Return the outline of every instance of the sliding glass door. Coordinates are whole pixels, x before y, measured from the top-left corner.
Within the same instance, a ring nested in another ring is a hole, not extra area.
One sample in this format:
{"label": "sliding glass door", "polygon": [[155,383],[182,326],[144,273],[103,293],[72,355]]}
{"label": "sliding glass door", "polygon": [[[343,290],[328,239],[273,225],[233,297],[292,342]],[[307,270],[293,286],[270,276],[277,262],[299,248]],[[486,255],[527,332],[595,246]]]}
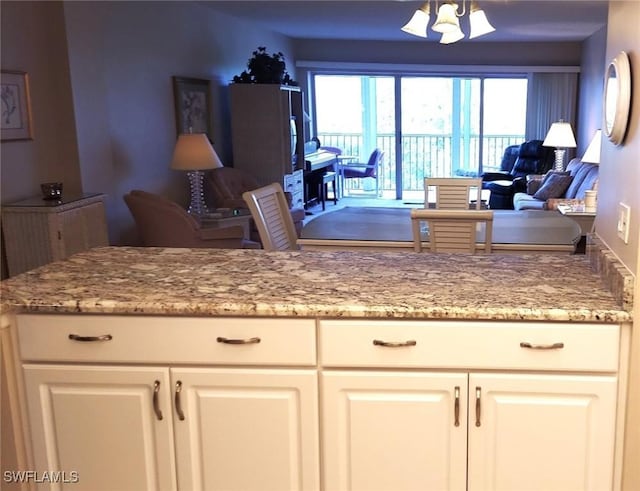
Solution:
{"label": "sliding glass door", "polygon": [[[383,197],[414,201],[423,199],[425,177],[475,176],[486,170],[495,170],[499,165],[504,148],[510,144],[523,142],[525,132],[527,78],[513,78],[414,76],[324,75],[314,75],[313,85],[316,132],[322,144],[341,148],[345,154],[358,156],[359,161],[365,161],[374,148],[379,148],[385,152],[377,180]],[[374,184],[355,179],[348,192],[365,194]]]}

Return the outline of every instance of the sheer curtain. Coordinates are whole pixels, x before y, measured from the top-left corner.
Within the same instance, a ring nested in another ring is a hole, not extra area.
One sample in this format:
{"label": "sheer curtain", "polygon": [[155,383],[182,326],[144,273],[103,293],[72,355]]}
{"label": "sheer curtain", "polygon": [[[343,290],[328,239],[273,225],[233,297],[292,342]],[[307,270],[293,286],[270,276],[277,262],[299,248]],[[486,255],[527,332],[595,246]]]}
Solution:
{"label": "sheer curtain", "polygon": [[531,73],[528,86],[526,124],[525,135],[527,140],[536,139],[544,140],[546,134],[552,123],[561,119],[570,123],[575,133],[575,123],[578,88],[578,73]]}

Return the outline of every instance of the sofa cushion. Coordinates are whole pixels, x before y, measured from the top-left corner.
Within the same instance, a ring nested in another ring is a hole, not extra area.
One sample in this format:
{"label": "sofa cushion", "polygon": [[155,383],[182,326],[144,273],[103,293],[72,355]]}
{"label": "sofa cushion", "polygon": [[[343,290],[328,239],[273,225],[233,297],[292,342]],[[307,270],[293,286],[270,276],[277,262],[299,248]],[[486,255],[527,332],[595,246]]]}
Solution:
{"label": "sofa cushion", "polygon": [[564,195],[565,192],[571,183],[573,177],[569,175],[564,175],[553,173],[546,178],[538,190],[533,196],[534,198],[546,201],[547,199],[554,198],[558,198]]}
{"label": "sofa cushion", "polygon": [[546,201],[540,200],[535,198],[531,195],[527,193],[523,192],[519,192],[514,195],[513,202],[515,210],[541,210],[545,209]]}
{"label": "sofa cushion", "polygon": [[598,178],[598,172],[599,170],[597,165],[584,163],[576,170],[572,183],[566,191],[566,198],[571,199],[584,199],[585,191],[593,188]]}

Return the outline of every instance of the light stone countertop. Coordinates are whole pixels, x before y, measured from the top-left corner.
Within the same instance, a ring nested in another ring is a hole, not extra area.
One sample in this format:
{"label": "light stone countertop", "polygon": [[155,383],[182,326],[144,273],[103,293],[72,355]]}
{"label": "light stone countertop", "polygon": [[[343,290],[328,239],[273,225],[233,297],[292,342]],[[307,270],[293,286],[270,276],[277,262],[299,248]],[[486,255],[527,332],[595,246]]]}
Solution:
{"label": "light stone countertop", "polygon": [[107,247],[94,249],[1,282],[2,309],[29,313],[85,313],[211,316],[261,316],[358,318],[508,320],[602,322],[628,322],[632,317],[614,298],[584,255],[459,255],[401,252],[265,252],[260,250],[184,249]]}

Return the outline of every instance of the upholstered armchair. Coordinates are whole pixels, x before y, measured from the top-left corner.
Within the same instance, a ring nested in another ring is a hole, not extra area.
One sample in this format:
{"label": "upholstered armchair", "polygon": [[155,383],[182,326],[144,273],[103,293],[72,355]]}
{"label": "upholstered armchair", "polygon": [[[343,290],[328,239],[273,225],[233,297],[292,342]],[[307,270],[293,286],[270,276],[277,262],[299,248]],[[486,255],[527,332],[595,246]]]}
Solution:
{"label": "upholstered armchair", "polygon": [[515,149],[511,146],[506,148],[502,166],[506,169],[513,163],[510,170],[506,172],[488,173],[482,175],[483,181],[483,188],[491,191],[489,202],[489,207],[493,209],[513,209],[513,197],[516,192],[526,191],[526,176],[532,174],[544,174],[550,169],[554,161],[554,149],[542,146],[543,140],[530,140],[521,144],[517,149],[517,157],[513,160]]}
{"label": "upholstered armchair", "polygon": [[[248,207],[242,196],[245,192],[257,189],[261,186],[253,176],[241,170],[230,167],[222,167],[214,169],[210,172],[207,178],[211,191],[213,203],[216,208],[242,208],[247,209]],[[298,237],[301,231],[305,214],[304,208],[290,208],[290,211]],[[254,227],[251,235],[253,240],[259,240],[259,234]]]}
{"label": "upholstered armchair", "polygon": [[134,190],[124,196],[124,200],[128,207],[135,221],[143,246],[150,247],[210,248],[259,248],[259,243],[244,239],[244,232],[242,226],[235,226],[223,228],[201,228],[199,222],[183,208],[176,203],[162,196],[139,190]]}

